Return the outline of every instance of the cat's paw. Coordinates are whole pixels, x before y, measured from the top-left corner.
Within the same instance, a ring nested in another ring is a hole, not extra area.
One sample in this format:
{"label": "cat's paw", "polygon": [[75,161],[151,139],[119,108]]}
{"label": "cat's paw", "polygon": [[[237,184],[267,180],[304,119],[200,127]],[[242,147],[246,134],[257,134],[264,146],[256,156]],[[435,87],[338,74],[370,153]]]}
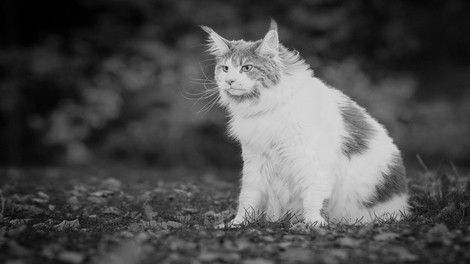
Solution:
{"label": "cat's paw", "polygon": [[328,224],[328,222],[319,214],[314,214],[306,216],[304,222],[309,225],[317,227],[321,227],[329,225]]}

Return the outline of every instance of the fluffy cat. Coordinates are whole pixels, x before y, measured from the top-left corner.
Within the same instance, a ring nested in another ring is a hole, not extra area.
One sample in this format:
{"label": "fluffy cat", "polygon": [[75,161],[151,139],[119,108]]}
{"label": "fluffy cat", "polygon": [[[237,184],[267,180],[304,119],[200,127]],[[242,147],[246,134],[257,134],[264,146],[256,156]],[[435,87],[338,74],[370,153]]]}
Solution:
{"label": "fluffy cat", "polygon": [[384,127],[373,118],[362,108],[341,92],[326,85],[315,76],[298,52],[289,50],[279,43],[276,23],[272,20],[270,29],[263,39],[254,42],[241,40],[230,41],[221,37],[209,27],[201,26],[209,35],[208,41],[209,52],[216,58],[215,77],[220,98],[219,103],[227,109],[230,118],[229,132],[241,145],[244,165],[237,214],[230,224],[238,225],[247,221],[247,214],[251,217],[264,213],[271,220],[275,221],[290,211],[308,223],[325,224],[329,222],[371,222],[377,217],[395,217],[400,220],[408,209],[408,194],[404,168],[400,152]]}

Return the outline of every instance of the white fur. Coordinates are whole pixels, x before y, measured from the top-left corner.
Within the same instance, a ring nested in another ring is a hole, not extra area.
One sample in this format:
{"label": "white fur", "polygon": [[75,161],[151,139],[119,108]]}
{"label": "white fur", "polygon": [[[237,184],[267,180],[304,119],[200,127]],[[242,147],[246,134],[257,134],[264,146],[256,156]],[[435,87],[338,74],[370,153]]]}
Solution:
{"label": "white fur", "polygon": [[[383,127],[373,119],[367,116],[374,129],[378,131],[370,141],[368,150],[360,155],[354,155],[349,159],[341,151],[342,138],[346,133],[339,107],[348,99],[340,92],[330,88],[313,76],[310,70],[299,69],[295,72],[281,75],[279,84],[273,87],[260,89],[261,96],[257,99],[238,102],[232,99],[223,91],[229,88],[225,81],[228,76],[236,79],[238,86],[250,90],[258,84],[240,74],[228,72],[215,77],[221,90],[221,104],[227,108],[230,115],[229,130],[231,135],[241,143],[244,165],[238,212],[232,224],[239,224],[243,222],[246,214],[264,212],[273,220],[277,220],[288,212],[296,213],[308,222],[326,223],[320,214],[324,200],[329,199],[327,210],[330,222],[344,221],[353,222],[361,218],[363,222],[371,221],[377,216],[393,215],[399,218],[407,211],[407,195],[397,196],[386,202],[371,208],[364,207],[361,203],[373,194],[382,172],[386,172],[391,158],[399,151]],[[228,61],[230,68],[238,69]]]}

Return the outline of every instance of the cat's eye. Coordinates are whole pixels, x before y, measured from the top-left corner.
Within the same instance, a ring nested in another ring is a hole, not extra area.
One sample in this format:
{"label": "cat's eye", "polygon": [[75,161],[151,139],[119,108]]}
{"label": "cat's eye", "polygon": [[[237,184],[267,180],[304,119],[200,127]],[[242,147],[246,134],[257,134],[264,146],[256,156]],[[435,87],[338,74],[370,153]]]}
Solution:
{"label": "cat's eye", "polygon": [[222,65],[221,68],[224,72],[228,72],[228,66],[224,65]]}
{"label": "cat's eye", "polygon": [[252,70],[253,66],[254,65],[243,65],[241,69],[243,72],[248,72]]}

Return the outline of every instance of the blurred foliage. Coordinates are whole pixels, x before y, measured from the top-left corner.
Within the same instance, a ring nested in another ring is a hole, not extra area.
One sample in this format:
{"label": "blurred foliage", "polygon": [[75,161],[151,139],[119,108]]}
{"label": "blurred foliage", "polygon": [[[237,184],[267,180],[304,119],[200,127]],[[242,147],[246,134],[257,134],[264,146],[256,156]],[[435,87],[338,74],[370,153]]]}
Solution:
{"label": "blurred foliage", "polygon": [[266,30],[271,16],[279,22],[281,40],[289,47],[298,49],[319,76],[329,84],[342,90],[360,103],[389,128],[392,135],[409,157],[418,153],[425,157],[470,162],[470,141],[467,136],[470,130],[470,93],[465,89],[470,83],[470,37],[465,30],[470,24],[470,4],[465,0],[433,1],[386,1],[370,0],[345,2],[332,0],[275,1],[155,0],[86,0],[38,2],[7,0],[2,2],[0,53],[0,163],[43,164],[54,162],[82,163],[105,159],[134,161],[163,166],[240,166],[239,148],[225,136],[225,116],[221,109],[215,108],[208,112],[198,113],[210,100],[192,101],[184,98],[205,88],[198,80],[212,75],[212,62],[202,52],[205,35],[196,27],[201,24],[209,25],[227,39],[260,39]]}

